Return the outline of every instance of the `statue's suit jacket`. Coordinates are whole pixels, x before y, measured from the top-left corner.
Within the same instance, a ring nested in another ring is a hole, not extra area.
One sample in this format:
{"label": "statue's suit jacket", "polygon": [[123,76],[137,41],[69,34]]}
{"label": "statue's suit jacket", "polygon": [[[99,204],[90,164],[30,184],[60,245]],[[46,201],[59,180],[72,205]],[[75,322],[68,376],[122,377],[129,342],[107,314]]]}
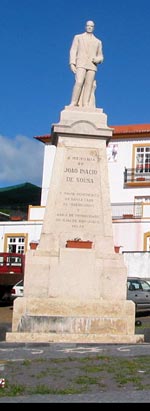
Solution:
{"label": "statue's suit jacket", "polygon": [[[77,35],[75,35],[71,46],[70,53],[70,59],[69,63],[71,64],[75,64],[77,69],[78,68],[84,68],[88,70],[97,71],[97,64],[103,61],[103,57],[102,44],[101,40],[97,39],[93,34],[89,36],[85,31],[85,33]],[[94,58],[96,59],[96,63],[93,63],[92,60]]]}

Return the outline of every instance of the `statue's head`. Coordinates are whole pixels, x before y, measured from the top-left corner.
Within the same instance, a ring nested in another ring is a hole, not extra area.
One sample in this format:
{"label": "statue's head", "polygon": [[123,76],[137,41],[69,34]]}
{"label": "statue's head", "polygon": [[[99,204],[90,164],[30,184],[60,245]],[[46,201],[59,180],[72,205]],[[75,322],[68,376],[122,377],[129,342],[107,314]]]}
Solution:
{"label": "statue's head", "polygon": [[88,33],[92,33],[94,30],[95,25],[94,22],[89,20],[89,21],[86,22],[86,30]]}

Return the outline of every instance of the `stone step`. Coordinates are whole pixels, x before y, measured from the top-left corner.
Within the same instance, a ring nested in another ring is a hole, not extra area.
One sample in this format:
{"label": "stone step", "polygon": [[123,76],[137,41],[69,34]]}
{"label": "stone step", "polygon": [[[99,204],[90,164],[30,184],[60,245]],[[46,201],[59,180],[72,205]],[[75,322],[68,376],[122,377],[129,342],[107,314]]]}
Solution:
{"label": "stone step", "polygon": [[35,342],[40,343],[92,343],[100,343],[105,344],[109,343],[122,344],[129,344],[144,343],[144,334],[127,335],[105,334],[86,334],[54,333],[42,333],[36,332],[38,333],[26,332],[6,332],[6,342],[18,342],[31,343]]}

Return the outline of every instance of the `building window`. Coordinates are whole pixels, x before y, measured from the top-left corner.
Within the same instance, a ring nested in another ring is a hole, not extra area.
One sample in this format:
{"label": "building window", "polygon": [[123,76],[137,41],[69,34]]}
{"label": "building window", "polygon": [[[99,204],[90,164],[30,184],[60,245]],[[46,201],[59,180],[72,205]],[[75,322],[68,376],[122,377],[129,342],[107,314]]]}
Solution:
{"label": "building window", "polygon": [[150,252],[150,232],[148,232],[144,234],[144,251],[146,251]]}
{"label": "building window", "polygon": [[11,237],[7,236],[7,252],[12,253],[16,253],[23,254],[25,251],[25,237],[21,236],[15,236]]}
{"label": "building window", "polygon": [[148,237],[147,238],[147,251],[150,251],[150,236]]}
{"label": "building window", "polygon": [[135,147],[135,164],[136,172],[139,173],[149,173],[150,171],[150,146],[139,146]]}
{"label": "building window", "polygon": [[145,204],[150,205],[150,196],[135,196],[134,199],[134,211],[135,217],[140,218],[143,216],[143,205]]}

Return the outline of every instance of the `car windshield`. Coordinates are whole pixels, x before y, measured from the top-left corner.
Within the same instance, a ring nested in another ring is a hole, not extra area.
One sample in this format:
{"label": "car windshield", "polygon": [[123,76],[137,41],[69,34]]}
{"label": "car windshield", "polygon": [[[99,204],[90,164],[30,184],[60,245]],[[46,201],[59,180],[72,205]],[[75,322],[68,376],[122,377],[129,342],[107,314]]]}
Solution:
{"label": "car windshield", "polygon": [[19,285],[19,287],[22,286],[23,286],[23,280],[21,280],[16,284],[14,285],[18,287]]}
{"label": "car windshield", "polygon": [[150,284],[147,282],[143,280],[137,280],[131,279],[133,280],[129,280],[128,283],[128,289],[131,290],[140,290],[147,291],[149,290],[150,292]]}
{"label": "car windshield", "polygon": [[150,290],[150,285],[145,281],[141,281],[141,285],[143,290],[145,291]]}

